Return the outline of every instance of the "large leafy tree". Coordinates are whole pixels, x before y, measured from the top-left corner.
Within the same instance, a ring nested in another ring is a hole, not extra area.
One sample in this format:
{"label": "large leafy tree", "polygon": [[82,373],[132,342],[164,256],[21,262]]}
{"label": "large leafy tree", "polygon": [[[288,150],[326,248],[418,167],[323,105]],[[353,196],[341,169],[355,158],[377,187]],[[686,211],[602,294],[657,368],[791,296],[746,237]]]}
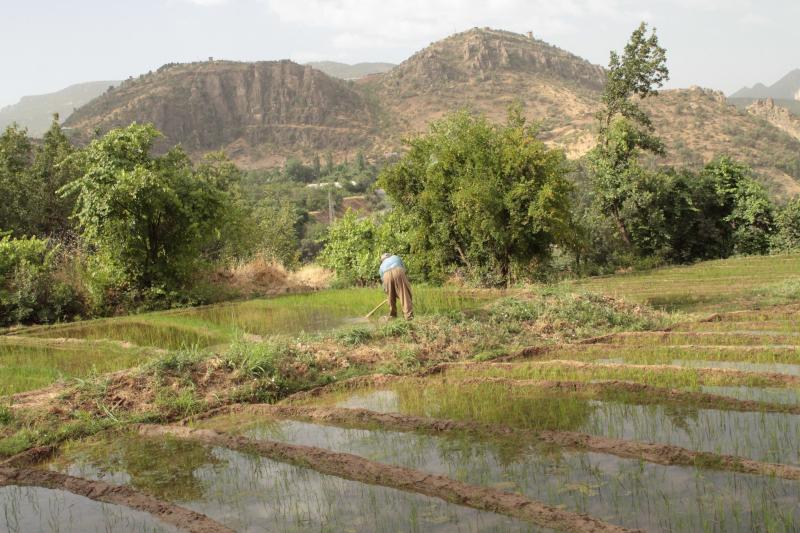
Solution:
{"label": "large leafy tree", "polygon": [[231,205],[230,187],[233,177],[221,161],[211,162],[195,170],[185,153],[177,148],[160,157],[153,157],[150,153],[154,142],[161,134],[151,125],[133,124],[129,127],[113,130],[75,155],[83,175],[62,189],[65,194],[76,194],[76,218],[84,238],[97,249],[101,258],[112,266],[122,280],[135,290],[155,287],[176,287],[188,280],[203,258],[204,249],[221,238],[222,228]]}
{"label": "large leafy tree", "polygon": [[517,110],[511,110],[507,124],[496,125],[483,118],[461,111],[432,124],[429,133],[408,141],[409,151],[400,161],[383,172],[378,182],[388,193],[396,209],[407,219],[410,250],[430,278],[441,279],[456,269],[464,270],[476,280],[486,284],[501,285],[527,274],[549,256],[552,245],[565,238],[569,230],[569,193],[572,187],[565,178],[568,168],[563,151],[549,149],[538,139]]}
{"label": "large leafy tree", "polygon": [[750,168],[729,158],[722,156],[705,167],[704,174],[714,183],[722,215],[722,220],[726,225],[730,235],[726,242],[728,253],[751,254],[762,254],[768,252],[771,235],[774,231],[774,207],[763,186],[754,179]]}
{"label": "large leafy tree", "polygon": [[642,151],[663,155],[664,147],[659,138],[654,135],[651,120],[636,101],[658,93],[657,89],[668,79],[669,73],[666,64],[666,51],[659,44],[655,30],[649,33],[646,23],[642,23],[633,33],[622,55],[612,51],[608,68],[606,85],[602,96],[603,108],[598,114],[599,125],[599,137],[597,146],[590,155],[597,208],[613,219],[620,236],[627,245],[634,244],[624,212],[628,203],[640,201],[636,197],[642,191],[641,182],[647,178],[637,158]]}
{"label": "large leafy tree", "polygon": [[32,228],[29,222],[30,202],[31,194],[35,193],[35,188],[31,186],[29,168],[32,157],[33,149],[26,130],[12,123],[0,136],[0,200],[0,230],[10,230],[20,235],[33,233]]}
{"label": "large leafy tree", "polygon": [[796,196],[780,208],[775,216],[777,230],[772,242],[772,249],[779,252],[800,251],[800,196]]}
{"label": "large leafy tree", "polygon": [[71,227],[69,219],[73,206],[72,198],[66,198],[58,193],[59,189],[78,177],[79,170],[70,156],[76,151],[60,126],[59,117],[55,114],[50,128],[44,135],[40,146],[36,148],[30,171],[32,181],[37,187],[37,194],[31,197],[36,206],[35,220],[36,232],[41,235],[63,236]]}

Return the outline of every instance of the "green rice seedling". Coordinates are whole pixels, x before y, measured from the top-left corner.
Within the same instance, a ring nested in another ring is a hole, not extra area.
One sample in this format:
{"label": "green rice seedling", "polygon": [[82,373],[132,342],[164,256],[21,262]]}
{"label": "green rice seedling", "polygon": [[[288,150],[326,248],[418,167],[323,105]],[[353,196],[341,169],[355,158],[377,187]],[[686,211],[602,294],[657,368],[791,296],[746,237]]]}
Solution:
{"label": "green rice seedling", "polygon": [[0,396],[43,387],[62,379],[75,378],[84,378],[95,373],[104,373],[134,366],[151,358],[153,354],[146,349],[134,348],[125,348],[112,343],[98,342],[83,343],[75,342],[67,343],[33,339],[24,339],[0,336]]}

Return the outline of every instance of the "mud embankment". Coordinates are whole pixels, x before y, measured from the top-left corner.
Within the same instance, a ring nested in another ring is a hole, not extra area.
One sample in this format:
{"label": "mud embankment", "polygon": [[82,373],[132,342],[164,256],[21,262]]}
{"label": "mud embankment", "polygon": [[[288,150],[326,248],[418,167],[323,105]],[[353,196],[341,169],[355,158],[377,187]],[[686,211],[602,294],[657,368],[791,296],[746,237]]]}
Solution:
{"label": "mud embankment", "polygon": [[285,462],[312,469],[321,473],[372,485],[378,485],[421,494],[481,510],[499,513],[558,530],[580,532],[622,532],[631,530],[607,523],[587,515],[569,512],[529,499],[522,495],[468,484],[442,476],[402,467],[375,462],[355,455],[335,452],[319,448],[262,440],[256,440],[210,430],[192,429],[181,426],[160,426],[144,425],[139,427],[140,434],[151,437],[162,437],[166,435],[249,453],[254,453],[276,461]]}
{"label": "mud embankment", "polygon": [[113,485],[103,482],[74,477],[53,471],[28,468],[19,468],[3,465],[0,469],[0,486],[20,486],[39,487],[66,491],[96,501],[123,506],[148,513],[165,523],[191,533],[233,533],[233,531],[204,515],[148,496],[129,487]]}

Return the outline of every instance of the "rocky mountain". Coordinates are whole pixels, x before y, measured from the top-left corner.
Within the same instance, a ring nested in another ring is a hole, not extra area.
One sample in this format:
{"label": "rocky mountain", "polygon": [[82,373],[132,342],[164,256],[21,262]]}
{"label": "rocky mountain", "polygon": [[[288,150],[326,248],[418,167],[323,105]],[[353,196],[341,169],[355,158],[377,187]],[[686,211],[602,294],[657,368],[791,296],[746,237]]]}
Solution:
{"label": "rocky mountain", "polygon": [[800,101],[800,67],[790,72],[783,77],[771,86],[767,86],[762,83],[758,83],[754,86],[749,88],[745,87],[732,94],[730,98],[748,98],[755,99],[772,98],[778,100],[791,100]]}
{"label": "rocky mountain", "polygon": [[[194,156],[210,150],[225,149],[241,166],[254,167],[280,163],[289,155],[309,158],[316,152],[331,151],[336,158],[352,157],[358,149],[376,155],[401,151],[404,136],[424,131],[429,123],[447,112],[464,107],[487,114],[493,120],[504,120],[509,104],[522,103],[526,116],[538,125],[541,137],[552,145],[563,147],[571,158],[585,154],[595,144],[595,118],[605,77],[605,69],[531,36],[476,28],[436,42],[385,73],[370,75],[355,81],[336,80],[310,65],[302,66],[288,61],[255,63],[213,62],[166,66],[154,73],[126,82],[80,109],[67,122],[79,138],[134,121],[151,121],[166,134],[165,144],[180,142]],[[699,166],[721,154],[729,154],[753,166],[776,195],[800,193],[800,141],[768,119],[731,105],[722,93],[704,89],[669,90],[645,101],[658,132],[668,145],[669,157],[660,163]]]}
{"label": "rocky mountain", "polygon": [[430,121],[452,110],[466,107],[486,114],[494,120],[504,120],[509,104],[520,102],[530,118],[540,123],[544,135],[550,140],[564,147],[573,155],[581,155],[591,143],[591,128],[605,76],[602,68],[572,54],[527,35],[495,30],[474,28],[439,41],[417,53],[386,74],[370,77],[363,85],[378,95],[391,121],[386,138],[395,145],[403,136],[424,130]]}
{"label": "rocky mountain", "polygon": [[761,118],[769,122],[773,125],[800,140],[800,117],[793,114],[787,109],[779,105],[771,98],[757,100],[747,107],[748,113]]}
{"label": "rocky mountain", "polygon": [[58,113],[61,120],[65,119],[77,108],[82,106],[101,94],[111,86],[117,85],[119,81],[97,81],[72,85],[64,89],[52,93],[22,97],[18,103],[0,109],[0,131],[15,122],[28,129],[29,134],[34,137],[39,137],[49,128],[54,113]]}
{"label": "rocky mountain", "polygon": [[75,112],[64,124],[79,138],[88,138],[96,129],[102,132],[134,122],[152,122],[163,132],[165,145],[181,143],[188,152],[195,154],[223,149],[243,166],[262,166],[279,162],[289,155],[300,155],[327,150],[340,152],[374,144],[375,109],[366,97],[349,83],[329,76],[309,66],[302,66],[290,61],[243,63],[224,61],[212,61],[199,63],[166,65],[155,72],[125,82]]}
{"label": "rocky mountain", "polygon": [[333,77],[348,80],[356,80],[374,74],[386,73],[397,65],[390,63],[368,63],[368,62],[353,64],[348,64],[330,61],[319,61],[317,62],[310,62],[306,64]]}

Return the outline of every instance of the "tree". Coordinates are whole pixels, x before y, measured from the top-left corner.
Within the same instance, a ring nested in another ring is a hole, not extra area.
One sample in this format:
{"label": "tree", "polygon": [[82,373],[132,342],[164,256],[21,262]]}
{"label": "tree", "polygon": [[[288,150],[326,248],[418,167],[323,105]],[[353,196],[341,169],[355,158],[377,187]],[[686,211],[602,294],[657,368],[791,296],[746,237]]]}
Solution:
{"label": "tree", "polygon": [[285,199],[274,201],[267,199],[259,204],[255,211],[255,215],[260,232],[259,237],[260,241],[257,250],[265,256],[279,262],[288,268],[294,268],[299,264],[300,256],[300,233],[302,229],[304,218],[298,209],[290,202]]}
{"label": "tree", "polygon": [[161,134],[151,125],[134,125],[113,130],[100,139],[95,140],[84,150],[76,154],[76,161],[82,170],[82,175],[62,189],[63,194],[76,194],[76,218],[84,238],[98,250],[100,259],[111,265],[125,284],[137,290],[159,287],[177,287],[187,282],[201,264],[203,247],[221,236],[221,224],[231,203],[229,175],[213,165],[195,171],[185,153],[177,148],[160,157],[152,157],[150,153],[153,143]]}
{"label": "tree", "polygon": [[359,219],[355,213],[349,210],[345,214],[329,227],[328,232],[324,240],[324,247],[319,256],[320,264],[335,271],[341,282],[360,285],[364,285],[377,279],[380,260],[380,253],[377,248],[376,243],[377,229],[375,223],[369,219]]}
{"label": "tree", "polygon": [[315,153],[312,164],[314,179],[317,180],[321,177],[321,163],[320,158],[318,153]]}
{"label": "tree", "polygon": [[527,125],[519,110],[510,110],[508,122],[503,125],[492,124],[484,117],[475,117],[466,112],[455,113],[433,124],[429,133],[410,140],[408,153],[396,164],[382,171],[378,184],[388,192],[395,207],[408,221],[412,255],[418,256],[430,279],[440,280],[456,269],[463,269],[478,282],[491,285],[507,284],[517,277],[524,277],[549,257],[551,246],[565,238],[570,230],[569,200],[570,184],[564,179],[568,168],[563,151],[548,149]]}
{"label": "tree", "polygon": [[50,129],[44,134],[42,144],[36,148],[31,170],[31,177],[37,188],[37,193],[32,201],[36,203],[36,215],[35,225],[37,234],[44,235],[63,236],[71,227],[69,219],[73,206],[72,200],[57,193],[60,188],[77,178],[79,170],[70,157],[75,150],[61,128],[58,114],[54,114]]}
{"label": "tree", "polygon": [[315,177],[315,172],[314,168],[305,165],[299,160],[295,158],[290,158],[286,160],[284,168],[284,175],[291,180],[306,183],[314,181]]}
{"label": "tree", "polygon": [[730,233],[728,244],[729,253],[750,254],[762,254],[768,252],[771,235],[774,231],[773,206],[764,188],[754,179],[750,168],[727,157],[722,156],[705,167],[704,174],[713,181],[723,215],[723,220],[728,226]]}
{"label": "tree", "polygon": [[0,230],[10,230],[20,235],[30,234],[34,231],[29,221],[31,195],[35,192],[35,187],[31,186],[29,168],[32,157],[32,145],[27,135],[27,131],[16,124],[11,124],[0,136],[0,200]]}
{"label": "tree", "polygon": [[797,196],[789,201],[778,210],[775,217],[776,228],[776,232],[772,240],[771,248],[777,252],[787,252],[800,250],[800,196]]}
{"label": "tree", "polygon": [[657,94],[657,90],[669,77],[666,61],[666,51],[660,45],[654,29],[648,37],[646,24],[642,23],[633,33],[621,56],[611,51],[606,83],[602,97],[603,109],[597,114],[600,125],[598,144],[590,155],[593,171],[598,209],[612,217],[624,242],[630,246],[633,242],[622,212],[623,206],[638,190],[637,183],[644,177],[644,172],[637,162],[641,151],[664,154],[663,143],[652,133],[653,127],[649,117],[635,102],[636,96],[640,99]]}

